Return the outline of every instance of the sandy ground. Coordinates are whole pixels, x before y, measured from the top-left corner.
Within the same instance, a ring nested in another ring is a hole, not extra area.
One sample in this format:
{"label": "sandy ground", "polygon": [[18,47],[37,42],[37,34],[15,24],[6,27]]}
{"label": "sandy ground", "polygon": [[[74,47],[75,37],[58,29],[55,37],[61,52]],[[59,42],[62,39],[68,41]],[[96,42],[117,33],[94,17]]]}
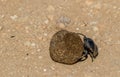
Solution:
{"label": "sandy ground", "polygon": [[[120,77],[120,53],[119,49],[120,45],[120,0],[0,0],[0,77]],[[50,56],[49,55],[49,44],[52,37],[54,33],[62,29],[65,29],[69,31],[82,33],[90,37],[95,41],[98,46],[99,50],[99,56],[92,62],[90,57],[86,60],[83,62],[79,62],[73,65],[68,65],[57,63],[51,60]]]}

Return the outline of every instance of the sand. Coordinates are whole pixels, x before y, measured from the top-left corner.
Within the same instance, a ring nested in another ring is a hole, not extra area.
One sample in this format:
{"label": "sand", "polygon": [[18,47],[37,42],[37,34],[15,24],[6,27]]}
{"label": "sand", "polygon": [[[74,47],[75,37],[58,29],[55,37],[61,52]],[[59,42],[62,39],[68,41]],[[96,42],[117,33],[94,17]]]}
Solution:
{"label": "sand", "polygon": [[[120,45],[120,0],[0,0],[0,73],[1,77],[119,77],[120,75],[120,53],[119,49]],[[55,62],[50,58],[49,51],[49,46],[52,36],[58,31],[62,29],[65,29],[69,31],[74,32],[82,33],[89,37],[93,39],[97,45],[99,50],[99,54],[97,58],[92,62],[90,57],[86,60],[82,62],[79,62],[73,65],[68,65],[62,64]]]}

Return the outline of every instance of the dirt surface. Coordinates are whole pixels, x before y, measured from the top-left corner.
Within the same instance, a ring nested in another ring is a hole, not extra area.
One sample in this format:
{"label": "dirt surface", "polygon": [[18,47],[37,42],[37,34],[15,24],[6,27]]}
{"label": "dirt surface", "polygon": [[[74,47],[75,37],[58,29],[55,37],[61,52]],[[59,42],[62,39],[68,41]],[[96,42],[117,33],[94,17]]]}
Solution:
{"label": "dirt surface", "polygon": [[[119,77],[120,75],[120,40],[120,0],[0,0],[0,77]],[[57,31],[62,30],[60,29],[65,29],[72,32],[77,32],[82,33],[91,38],[95,41],[98,46],[99,50],[99,54],[97,58],[92,62],[90,57],[86,60],[83,62],[79,62],[73,65],[67,65],[54,62],[50,57],[49,52],[49,46],[51,38]]]}

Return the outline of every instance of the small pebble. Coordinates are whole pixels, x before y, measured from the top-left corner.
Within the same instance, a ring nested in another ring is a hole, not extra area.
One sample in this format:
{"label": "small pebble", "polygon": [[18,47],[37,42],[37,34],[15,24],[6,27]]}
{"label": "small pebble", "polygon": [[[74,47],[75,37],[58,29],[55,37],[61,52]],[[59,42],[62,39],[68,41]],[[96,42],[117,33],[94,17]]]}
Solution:
{"label": "small pebble", "polygon": [[42,40],[44,38],[41,36],[37,38],[40,40]]}
{"label": "small pebble", "polygon": [[94,22],[90,22],[90,25],[95,25],[99,22],[96,21],[92,21]]}
{"label": "small pebble", "polygon": [[48,18],[47,20],[44,21],[45,24],[48,24],[49,22]]}
{"label": "small pebble", "polygon": [[120,69],[118,72],[120,73]]}
{"label": "small pebble", "polygon": [[0,32],[3,28],[2,25],[1,27],[0,25]]}
{"label": "small pebble", "polygon": [[118,39],[117,44],[120,44],[120,40],[119,41]]}
{"label": "small pebble", "polygon": [[98,31],[99,30],[98,27],[93,27],[93,31]]}
{"label": "small pebble", "polygon": [[30,58],[26,57],[23,59],[27,60]]}
{"label": "small pebble", "polygon": [[76,30],[79,30],[79,28],[76,28]]}
{"label": "small pebble", "polygon": [[41,50],[42,49],[37,49],[37,52],[40,52]]}
{"label": "small pebble", "polygon": [[31,52],[31,54],[35,54],[37,52],[32,51],[34,52]]}
{"label": "small pebble", "polygon": [[35,47],[37,45],[35,43],[31,43],[31,46]]}
{"label": "small pebble", "polygon": [[4,15],[0,15],[1,18],[4,18],[6,16]]}
{"label": "small pebble", "polygon": [[42,28],[45,29],[48,27],[44,25],[43,24]]}
{"label": "small pebble", "polygon": [[114,6],[113,5],[113,9],[116,9],[118,7]]}
{"label": "small pebble", "polygon": [[6,0],[0,0],[3,2],[8,1]]}
{"label": "small pebble", "polygon": [[50,68],[53,70],[55,70],[55,68],[53,67]]}
{"label": "small pebble", "polygon": [[14,16],[10,16],[10,18],[13,20],[15,20],[19,17],[16,15],[12,15]]}
{"label": "small pebble", "polygon": [[44,32],[44,36],[47,36],[49,34],[45,33]]}
{"label": "small pebble", "polygon": [[59,27],[63,29],[63,28],[67,27],[62,23],[59,23]]}
{"label": "small pebble", "polygon": [[58,23],[64,23],[62,24],[66,25],[70,24],[71,20],[69,17],[65,16],[61,16],[58,20]]}
{"label": "small pebble", "polygon": [[29,42],[31,41],[27,41],[23,44],[27,46],[31,46],[35,47],[37,45],[34,43]]}
{"label": "small pebble", "polygon": [[38,56],[39,60],[40,59],[44,58],[42,56]]}
{"label": "small pebble", "polygon": [[22,77],[27,77],[23,75]]}
{"label": "small pebble", "polygon": [[46,70],[48,69],[43,69],[44,72],[48,71]]}
{"label": "small pebble", "polygon": [[[42,37],[38,37],[38,39],[45,42],[46,40],[46,38],[44,38],[41,36]],[[45,33],[44,37],[46,35]]]}

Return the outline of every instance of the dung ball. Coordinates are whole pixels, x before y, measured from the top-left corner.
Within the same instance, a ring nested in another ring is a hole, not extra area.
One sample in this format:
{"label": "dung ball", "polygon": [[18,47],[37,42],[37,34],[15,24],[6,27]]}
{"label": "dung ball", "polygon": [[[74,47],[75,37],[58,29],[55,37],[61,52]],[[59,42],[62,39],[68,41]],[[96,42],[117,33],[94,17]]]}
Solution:
{"label": "dung ball", "polygon": [[50,45],[49,49],[50,53],[50,57],[51,57],[53,61],[65,64],[73,64],[79,61],[79,60],[82,56],[84,50],[83,43],[80,37],[77,33],[66,31],[68,30],[61,30],[57,32],[52,36],[51,42],[50,40]]}

